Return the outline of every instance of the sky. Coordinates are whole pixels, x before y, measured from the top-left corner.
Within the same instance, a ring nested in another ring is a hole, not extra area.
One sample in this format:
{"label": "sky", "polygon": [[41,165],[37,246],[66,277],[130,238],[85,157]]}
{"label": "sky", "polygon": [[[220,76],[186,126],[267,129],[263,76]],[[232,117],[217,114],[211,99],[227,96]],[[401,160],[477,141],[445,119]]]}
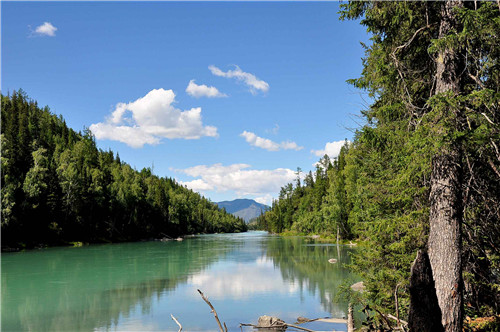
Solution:
{"label": "sky", "polygon": [[295,179],[297,167],[308,173],[324,153],[335,159],[345,139],[352,140],[355,128],[359,127],[358,113],[367,106],[364,93],[347,84],[345,80],[360,77],[364,52],[360,42],[368,43],[369,36],[358,21],[339,21],[339,2],[17,2],[1,1],[1,92],[5,94],[21,88],[41,106],[48,105],[53,113],[62,115],[69,126],[77,131],[90,128],[100,149],[118,152],[121,159],[137,169],[151,167],[155,175],[173,178],[215,202],[249,197],[267,205],[279,194],[280,188]]}

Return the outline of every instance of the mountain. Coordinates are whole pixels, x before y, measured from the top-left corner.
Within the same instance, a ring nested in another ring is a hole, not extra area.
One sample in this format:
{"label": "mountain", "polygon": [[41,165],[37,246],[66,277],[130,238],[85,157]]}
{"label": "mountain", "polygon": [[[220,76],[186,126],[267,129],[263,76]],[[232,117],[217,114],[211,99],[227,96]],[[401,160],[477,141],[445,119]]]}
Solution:
{"label": "mountain", "polygon": [[257,202],[251,199],[236,199],[232,201],[225,201],[216,203],[220,208],[224,208],[229,213],[242,218],[247,222],[254,218],[259,216],[261,213],[266,211],[270,209],[270,207],[266,205]]}

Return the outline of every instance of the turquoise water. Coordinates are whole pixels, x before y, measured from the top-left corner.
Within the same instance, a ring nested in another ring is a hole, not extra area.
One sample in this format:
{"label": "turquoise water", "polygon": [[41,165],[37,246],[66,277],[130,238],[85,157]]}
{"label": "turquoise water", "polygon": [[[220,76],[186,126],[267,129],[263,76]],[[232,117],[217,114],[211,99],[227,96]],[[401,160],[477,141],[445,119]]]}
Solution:
{"label": "turquoise water", "polygon": [[[332,316],[340,319],[347,314],[347,303],[336,299],[338,287],[345,280],[355,280],[343,265],[349,262],[349,247],[319,244],[310,239],[299,237],[284,238],[261,232],[250,232],[238,234],[207,235],[186,239],[181,242],[145,242],[49,249],[2,254],[1,271],[1,322],[3,331],[27,330],[38,331],[101,331],[114,330],[143,331],[147,330],[177,331],[178,327],[169,315],[173,314],[181,323],[185,331],[217,331],[217,326],[208,306],[201,298],[196,289],[202,290],[212,303],[230,331],[240,331],[239,323],[256,323],[259,316],[266,314],[277,316],[289,323],[294,323],[298,316],[313,318]],[[343,324],[329,324],[329,329],[346,330]],[[337,264],[327,263],[330,258],[339,259]]]}

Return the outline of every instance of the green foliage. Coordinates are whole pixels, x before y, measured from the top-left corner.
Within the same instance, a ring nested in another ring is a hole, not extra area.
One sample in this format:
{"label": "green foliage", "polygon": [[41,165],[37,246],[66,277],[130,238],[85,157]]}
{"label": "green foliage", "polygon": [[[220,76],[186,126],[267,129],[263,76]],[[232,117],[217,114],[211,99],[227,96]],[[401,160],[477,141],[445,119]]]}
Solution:
{"label": "green foliage", "polygon": [[[366,245],[354,255],[352,267],[364,280],[367,290],[363,295],[363,302],[384,313],[395,313],[394,292],[398,288],[399,310],[403,316],[407,313],[409,301],[408,284],[411,264],[418,249],[427,247],[430,181],[432,158],[441,150],[451,146],[460,150],[463,205],[463,249],[465,292],[468,313],[476,315],[496,315],[500,307],[500,270],[498,250],[500,246],[500,89],[499,53],[500,12],[495,2],[465,2],[457,12],[461,28],[439,39],[439,29],[444,2],[388,2],[352,1],[341,5],[341,19],[359,19],[372,36],[370,45],[364,45],[365,55],[361,77],[347,81],[367,93],[374,101],[368,109],[361,111],[367,123],[357,130],[353,142],[345,146],[336,160],[304,178],[304,185],[286,186],[270,211],[259,218],[259,227],[275,232],[293,231],[335,235],[338,229],[343,239],[357,238]],[[439,50],[454,49],[461,72],[459,85],[460,93],[435,93],[436,67]]]}
{"label": "green foliage", "polygon": [[168,178],[161,178],[153,174],[150,169],[134,170],[111,151],[98,150],[94,138],[88,129],[78,133],[67,127],[63,119],[50,113],[48,108],[41,109],[21,90],[9,96],[2,96],[1,172],[2,180],[2,246],[19,247],[23,243],[30,247],[48,244],[121,241],[196,233],[246,231],[244,221],[218,209],[215,204]]}

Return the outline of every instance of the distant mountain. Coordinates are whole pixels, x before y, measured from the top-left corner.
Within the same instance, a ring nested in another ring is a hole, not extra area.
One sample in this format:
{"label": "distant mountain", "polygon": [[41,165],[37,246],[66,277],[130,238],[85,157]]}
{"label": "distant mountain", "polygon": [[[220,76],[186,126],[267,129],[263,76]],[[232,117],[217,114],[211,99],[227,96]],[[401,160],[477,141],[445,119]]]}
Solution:
{"label": "distant mountain", "polygon": [[251,199],[238,199],[231,201],[223,201],[216,204],[221,208],[225,208],[227,212],[232,214],[245,220],[245,222],[249,222],[252,219],[259,216],[263,212],[267,211],[270,207],[266,205],[257,202]]}

